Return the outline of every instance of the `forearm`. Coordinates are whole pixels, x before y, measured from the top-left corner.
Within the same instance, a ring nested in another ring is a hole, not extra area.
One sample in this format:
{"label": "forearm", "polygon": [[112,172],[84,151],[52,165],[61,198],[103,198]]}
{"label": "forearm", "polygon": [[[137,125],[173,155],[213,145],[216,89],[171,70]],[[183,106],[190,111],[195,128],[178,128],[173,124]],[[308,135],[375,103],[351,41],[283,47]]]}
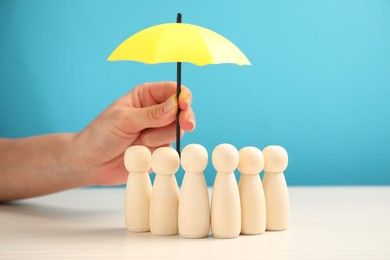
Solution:
{"label": "forearm", "polygon": [[88,170],[83,161],[82,157],[78,156],[77,149],[74,145],[74,134],[53,134],[19,139],[0,139],[0,201],[7,201],[42,195],[60,191],[72,188],[94,185],[94,179],[93,172]]}

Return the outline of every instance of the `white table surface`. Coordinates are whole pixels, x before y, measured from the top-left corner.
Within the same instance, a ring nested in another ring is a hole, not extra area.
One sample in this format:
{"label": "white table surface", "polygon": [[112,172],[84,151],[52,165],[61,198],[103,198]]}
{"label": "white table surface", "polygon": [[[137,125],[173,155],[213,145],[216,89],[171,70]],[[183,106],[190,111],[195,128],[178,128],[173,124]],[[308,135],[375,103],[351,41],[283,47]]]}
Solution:
{"label": "white table surface", "polygon": [[186,239],[179,236],[160,237],[145,233],[131,233],[126,230],[124,224],[124,188],[85,189],[73,190],[42,197],[24,200],[8,204],[0,204],[0,259],[13,259],[17,258],[34,259],[115,259],[119,258],[134,259],[190,259],[328,259],[390,259],[390,186],[386,187],[290,187],[291,216],[290,227],[287,231],[277,232],[269,232],[256,236],[241,236],[235,239],[217,239],[210,236],[204,239]]}

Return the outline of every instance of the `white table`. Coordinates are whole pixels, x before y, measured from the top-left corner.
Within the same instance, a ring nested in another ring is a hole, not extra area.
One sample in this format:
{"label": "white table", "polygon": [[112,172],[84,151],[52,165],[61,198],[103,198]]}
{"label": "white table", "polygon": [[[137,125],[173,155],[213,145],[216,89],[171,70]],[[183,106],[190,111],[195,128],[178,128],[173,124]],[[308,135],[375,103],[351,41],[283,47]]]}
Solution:
{"label": "white table", "polygon": [[334,259],[390,259],[390,186],[387,187],[290,187],[291,213],[290,230],[279,232],[270,232],[257,236],[241,236],[235,239],[216,239],[211,236],[204,239],[186,239],[179,236],[161,237],[145,233],[131,233],[124,228],[124,188],[83,189],[68,191],[52,195],[0,205],[0,259],[24,258],[29,259],[114,259],[118,258],[129,259],[191,259]]}

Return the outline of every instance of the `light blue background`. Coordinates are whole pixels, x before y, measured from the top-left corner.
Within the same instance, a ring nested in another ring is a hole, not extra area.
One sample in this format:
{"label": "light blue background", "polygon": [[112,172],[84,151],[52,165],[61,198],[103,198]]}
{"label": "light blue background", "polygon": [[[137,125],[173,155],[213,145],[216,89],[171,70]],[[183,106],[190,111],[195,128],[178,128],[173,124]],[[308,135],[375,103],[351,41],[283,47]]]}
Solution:
{"label": "light blue background", "polygon": [[[200,67],[190,64],[183,64],[183,83],[192,89],[198,126],[195,132],[186,134],[182,143],[201,143],[211,152],[215,146],[223,142],[232,143],[238,148],[250,145],[262,148],[271,144],[280,144],[288,150],[290,163],[285,175],[290,185],[390,184],[390,1],[365,0],[249,1],[130,1],[8,1],[0,0],[0,136],[14,138],[55,132],[80,131],[108,105],[136,85],[146,81],[175,80],[175,64],[148,65],[131,62],[110,63],[105,59],[117,45],[137,31],[156,24],[175,21],[177,12],[183,12],[183,21],[208,27],[233,41],[249,58],[254,66],[216,65]],[[215,174],[210,163],[206,173],[208,184],[212,185]],[[181,170],[177,175],[180,183],[183,175]]]}

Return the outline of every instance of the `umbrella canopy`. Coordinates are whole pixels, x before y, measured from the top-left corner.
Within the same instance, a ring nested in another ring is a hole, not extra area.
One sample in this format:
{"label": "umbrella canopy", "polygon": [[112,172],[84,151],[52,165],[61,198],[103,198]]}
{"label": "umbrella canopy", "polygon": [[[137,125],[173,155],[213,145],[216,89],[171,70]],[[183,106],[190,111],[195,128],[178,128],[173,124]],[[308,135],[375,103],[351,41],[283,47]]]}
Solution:
{"label": "umbrella canopy", "polygon": [[[181,91],[181,62],[187,62],[202,66],[208,64],[232,63],[240,65],[251,65],[246,56],[232,43],[224,37],[213,31],[196,25],[181,23],[182,14],[178,13],[177,18],[177,23],[172,23],[162,24],[150,27],[139,32],[128,38],[115,49],[107,59],[111,61],[130,60],[151,64],[173,62],[177,62],[177,99]],[[176,118],[176,149],[180,156],[180,128],[179,121],[180,107],[178,107]]]}
{"label": "umbrella canopy", "polygon": [[249,65],[251,64],[247,58],[234,44],[224,37],[217,33],[208,29],[196,25],[181,23],[168,23],[154,26],[143,30],[135,34],[127,39],[114,50],[107,60],[113,61],[124,60],[131,60],[151,64],[170,62],[188,62],[201,66],[209,64],[234,63],[240,65]]}

